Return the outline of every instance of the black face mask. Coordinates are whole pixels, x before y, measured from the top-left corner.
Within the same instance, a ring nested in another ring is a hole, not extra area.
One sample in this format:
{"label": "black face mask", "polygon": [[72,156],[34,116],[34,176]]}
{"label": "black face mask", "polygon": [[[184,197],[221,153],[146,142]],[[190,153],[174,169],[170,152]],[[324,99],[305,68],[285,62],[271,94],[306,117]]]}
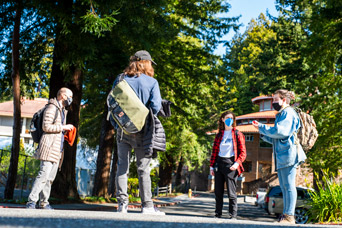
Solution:
{"label": "black face mask", "polygon": [[64,100],[64,106],[66,107],[70,106],[72,102],[72,98],[69,98],[68,96],[67,100]]}
{"label": "black face mask", "polygon": [[277,111],[279,111],[280,110],[282,106],[280,106],[278,102],[276,103],[272,103],[273,108]]}

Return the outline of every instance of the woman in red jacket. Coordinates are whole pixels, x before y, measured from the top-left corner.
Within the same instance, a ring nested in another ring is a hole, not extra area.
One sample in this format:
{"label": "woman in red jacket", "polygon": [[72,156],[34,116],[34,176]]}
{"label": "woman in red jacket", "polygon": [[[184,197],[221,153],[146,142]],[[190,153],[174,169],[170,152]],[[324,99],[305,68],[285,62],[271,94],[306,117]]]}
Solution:
{"label": "woman in red jacket", "polygon": [[222,215],[224,188],[224,184],[227,183],[227,189],[229,201],[229,219],[236,219],[237,215],[237,196],[236,192],[237,178],[244,170],[242,164],[246,157],[245,136],[236,129],[236,119],[235,114],[229,111],[225,111],[221,116],[219,120],[219,131],[215,138],[210,163],[210,174],[215,177],[215,190],[216,204],[215,217],[220,218]]}

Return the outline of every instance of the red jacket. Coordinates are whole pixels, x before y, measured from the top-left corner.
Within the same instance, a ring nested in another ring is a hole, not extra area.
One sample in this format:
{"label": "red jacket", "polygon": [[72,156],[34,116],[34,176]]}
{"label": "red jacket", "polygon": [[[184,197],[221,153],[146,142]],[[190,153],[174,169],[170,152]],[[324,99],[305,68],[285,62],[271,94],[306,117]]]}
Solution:
{"label": "red jacket", "polygon": [[[236,137],[236,129],[235,126],[232,130],[232,136],[233,140],[235,157],[234,161],[238,163],[239,163],[239,165],[237,169],[238,171],[238,175],[240,175],[244,170],[242,163],[243,163],[246,157],[246,153],[245,140],[244,134],[239,131],[238,130],[237,140]],[[218,134],[217,134],[215,138],[210,161],[210,167],[214,167],[217,158],[219,153],[220,148],[220,144],[222,140],[224,134],[224,130],[220,130]]]}

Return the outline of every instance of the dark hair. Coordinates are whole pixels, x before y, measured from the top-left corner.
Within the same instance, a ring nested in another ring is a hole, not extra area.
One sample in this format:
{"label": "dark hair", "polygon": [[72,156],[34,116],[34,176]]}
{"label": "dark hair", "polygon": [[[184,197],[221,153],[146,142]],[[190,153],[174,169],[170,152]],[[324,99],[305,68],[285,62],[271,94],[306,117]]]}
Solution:
{"label": "dark hair", "polygon": [[152,64],[153,63],[149,60],[139,60],[139,62],[135,56],[131,56],[129,65],[125,68],[124,73],[129,76],[133,76],[137,75],[138,76],[142,73],[147,75],[151,77],[154,77],[154,70]]}
{"label": "dark hair", "polygon": [[287,103],[290,104],[291,100],[294,100],[295,98],[295,94],[294,92],[283,89],[280,89],[274,92],[276,93],[273,94],[278,94],[281,99],[287,98],[286,99]]}
{"label": "dark hair", "polygon": [[236,116],[233,112],[229,111],[224,111],[226,112],[222,113],[219,119],[218,124],[219,130],[225,130],[225,124],[222,120],[226,115],[231,114],[232,114],[233,118],[233,122],[232,127],[236,127]]}

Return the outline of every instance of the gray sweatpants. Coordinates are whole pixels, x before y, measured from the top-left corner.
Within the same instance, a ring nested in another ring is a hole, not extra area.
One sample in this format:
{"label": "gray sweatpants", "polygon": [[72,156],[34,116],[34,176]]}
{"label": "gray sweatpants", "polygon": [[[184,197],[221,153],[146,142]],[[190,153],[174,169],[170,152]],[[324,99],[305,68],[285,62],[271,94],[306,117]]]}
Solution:
{"label": "gray sweatpants", "polygon": [[28,198],[28,203],[36,203],[40,198],[40,206],[43,207],[49,204],[48,200],[50,196],[51,188],[53,182],[56,176],[58,170],[59,162],[58,163],[54,163],[49,161],[41,161],[40,164],[40,170],[36,178],[34,183],[30,194]]}
{"label": "gray sweatpants", "polygon": [[124,133],[121,139],[121,129],[118,129],[117,139],[118,153],[118,160],[116,177],[117,199],[119,203],[128,203],[127,185],[129,169],[130,158],[132,149],[134,149],[135,154],[137,162],[137,168],[139,183],[139,187],[140,195],[143,207],[153,207],[152,195],[151,190],[150,165],[152,158],[146,158],[145,155],[142,144],[142,139],[143,135],[138,133],[139,134],[125,135]]}

